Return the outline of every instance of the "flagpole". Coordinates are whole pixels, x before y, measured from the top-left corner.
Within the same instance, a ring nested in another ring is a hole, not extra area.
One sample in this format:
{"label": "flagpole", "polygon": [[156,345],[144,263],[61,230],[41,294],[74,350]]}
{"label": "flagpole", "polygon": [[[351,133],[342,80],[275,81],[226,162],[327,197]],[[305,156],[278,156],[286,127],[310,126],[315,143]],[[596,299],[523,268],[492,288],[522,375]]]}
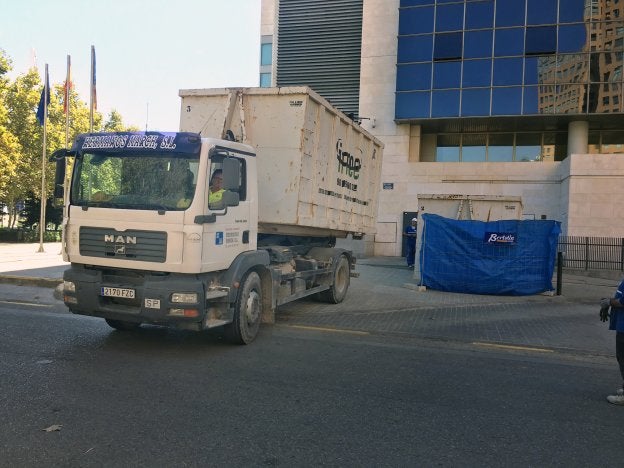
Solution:
{"label": "flagpole", "polygon": [[46,62],[45,67],[44,90],[44,98],[43,102],[44,106],[43,121],[43,133],[42,166],[42,173],[41,200],[40,223],[40,239],[38,253],[44,252],[43,241],[45,229],[46,193],[45,172],[46,162],[47,128],[47,104],[49,93],[48,66]]}
{"label": "flagpole", "polygon": [[65,126],[66,124],[65,139],[65,148],[67,149],[69,145],[69,134],[70,112],[70,104],[71,82],[71,59],[70,55],[67,55],[67,69],[65,87],[65,99],[66,117]]}
{"label": "flagpole", "polygon": [[95,67],[95,50],[93,44],[91,47],[91,71],[90,76],[91,80],[90,85],[90,110],[89,127],[89,131],[93,132],[94,105],[94,97],[95,85],[94,81]]}

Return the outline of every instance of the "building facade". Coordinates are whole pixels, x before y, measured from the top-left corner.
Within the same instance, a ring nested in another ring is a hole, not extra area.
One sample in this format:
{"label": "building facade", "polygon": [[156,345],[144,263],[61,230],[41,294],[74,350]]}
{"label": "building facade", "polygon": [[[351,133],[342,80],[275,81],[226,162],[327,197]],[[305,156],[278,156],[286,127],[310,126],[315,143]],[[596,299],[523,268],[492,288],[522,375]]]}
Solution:
{"label": "building facade", "polygon": [[[624,225],[616,214],[624,193],[624,105],[623,100],[624,0],[340,0],[329,2],[318,0],[263,0],[263,41],[271,41],[270,85],[302,84],[311,86],[335,105],[361,121],[361,125],[385,143],[377,232],[373,248],[376,255],[401,255],[403,214],[420,210],[419,194],[520,197],[524,219],[555,219],[561,222],[564,235],[624,237]],[[319,68],[322,61],[324,70],[345,70],[338,65],[344,60],[352,65],[344,78],[358,88],[357,110],[330,86],[334,76],[310,73]],[[297,83],[285,80],[284,67],[298,69]],[[308,30],[307,41],[292,40],[292,31]],[[329,22],[318,17],[311,5],[322,5]],[[359,49],[346,47],[341,41],[359,42]],[[310,38],[316,38],[314,55],[310,53]],[[335,39],[346,30],[348,38]],[[348,26],[341,30],[341,17]]]}

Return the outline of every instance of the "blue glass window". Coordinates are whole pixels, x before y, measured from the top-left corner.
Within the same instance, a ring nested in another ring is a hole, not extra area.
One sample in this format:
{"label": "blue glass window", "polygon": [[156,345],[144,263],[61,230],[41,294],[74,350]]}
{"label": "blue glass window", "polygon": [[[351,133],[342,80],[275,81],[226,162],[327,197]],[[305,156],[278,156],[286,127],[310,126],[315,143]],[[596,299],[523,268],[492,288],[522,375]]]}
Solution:
{"label": "blue glass window", "polygon": [[480,162],[486,160],[486,148],[487,134],[464,134],[462,137],[462,141],[461,158],[462,162]]}
{"label": "blue glass window", "polygon": [[457,59],[461,58],[462,54],[462,33],[444,33],[435,35],[434,60]]}
{"label": "blue glass window", "polygon": [[469,87],[474,87],[491,86],[491,70],[492,62],[490,58],[485,60],[467,60],[463,62],[463,78],[462,87],[466,88]]}
{"label": "blue glass window", "polygon": [[259,82],[260,87],[271,87],[271,73],[260,73],[260,84]]}
{"label": "blue glass window", "polygon": [[453,31],[462,30],[463,26],[463,22],[464,6],[462,2],[461,4],[439,5],[436,10],[436,25],[435,27],[436,31]]}
{"label": "blue glass window", "polygon": [[264,43],[262,44],[261,45],[261,56],[260,65],[262,66],[271,65],[272,63],[272,44],[270,43]]}
{"label": "blue glass window", "polygon": [[432,55],[433,35],[423,35],[421,36],[399,37],[398,42],[398,63],[425,61],[432,61]]}
{"label": "blue glass window", "polygon": [[514,133],[504,133],[502,134],[490,134],[488,140],[488,145],[487,160],[495,162],[509,162],[513,161],[513,155]]}
{"label": "blue glass window", "polygon": [[399,12],[399,35],[423,33],[429,33],[433,31],[433,17],[434,7],[425,7],[423,8],[419,8],[401,9]]}
{"label": "blue glass window", "polygon": [[542,149],[541,146],[542,135],[539,133],[516,133],[516,148],[515,161],[537,161],[541,160]]}
{"label": "blue glass window", "polygon": [[575,24],[571,25],[560,25],[558,33],[558,53],[566,53],[581,52],[585,47],[587,42],[586,33],[586,28],[585,24]]}
{"label": "blue glass window", "polygon": [[431,117],[454,117],[459,115],[459,97],[460,93],[459,90],[444,90],[442,91],[433,91],[432,96],[432,108]]}
{"label": "blue glass window", "polygon": [[431,63],[418,63],[420,64],[400,65],[397,68],[397,91],[420,90],[427,90],[431,88]]}
{"label": "blue glass window", "polygon": [[436,162],[459,162],[460,144],[460,140],[461,136],[457,133],[452,135],[438,135],[436,145]]}
{"label": "blue glass window", "polygon": [[482,2],[470,2],[466,3],[466,29],[493,28],[493,22],[494,4],[493,0],[489,0]]}
{"label": "blue glass window", "polygon": [[522,80],[523,58],[500,58],[494,59],[493,76],[493,86],[501,86],[518,84],[522,84]]}
{"label": "blue glass window", "polygon": [[539,114],[538,109],[538,86],[528,86],[524,88],[523,101],[523,106],[522,115],[534,115]]}
{"label": "blue glass window", "polygon": [[464,39],[464,58],[483,58],[492,56],[492,30],[479,31],[465,32]]}
{"label": "blue glass window", "polygon": [[554,24],[557,22],[557,0],[527,0],[527,25]]}
{"label": "blue glass window", "polygon": [[485,89],[465,89],[462,91],[461,116],[487,116],[490,112],[490,88]]}
{"label": "blue glass window", "polygon": [[560,114],[580,114],[585,113],[585,86],[576,84],[564,84],[556,87],[557,91],[555,98],[555,113]]}
{"label": "blue glass window", "polygon": [[585,0],[560,0],[559,15],[559,23],[574,22],[583,22],[584,18]]}
{"label": "blue glass window", "polygon": [[520,115],[521,111],[522,97],[522,87],[513,87],[511,88],[493,88],[492,93],[492,115]]}
{"label": "blue glass window", "polygon": [[426,5],[434,4],[436,0],[401,0],[400,2],[400,6],[403,7]]}
{"label": "blue glass window", "polygon": [[510,29],[499,29],[495,30],[495,37],[494,56],[505,56],[522,55],[524,51],[524,28],[512,28]]}
{"label": "blue glass window", "polygon": [[526,43],[525,48],[526,54],[538,54],[555,53],[556,47],[556,26],[548,26],[546,27],[527,27],[526,32]]}
{"label": "blue glass window", "polygon": [[515,26],[523,26],[525,23],[525,0],[497,0],[496,5],[496,21],[495,23],[496,27]]}
{"label": "blue glass window", "polygon": [[525,57],[524,74],[524,85],[534,85],[538,84],[538,63],[539,57],[534,56],[534,57]]}
{"label": "blue glass window", "polygon": [[413,92],[409,93],[397,93],[395,103],[395,117],[398,119],[421,118],[425,118],[429,117],[430,109],[430,92]]}
{"label": "blue glass window", "polygon": [[461,61],[449,61],[447,62],[435,62],[433,70],[433,88],[439,89],[446,88],[459,88],[461,79]]}

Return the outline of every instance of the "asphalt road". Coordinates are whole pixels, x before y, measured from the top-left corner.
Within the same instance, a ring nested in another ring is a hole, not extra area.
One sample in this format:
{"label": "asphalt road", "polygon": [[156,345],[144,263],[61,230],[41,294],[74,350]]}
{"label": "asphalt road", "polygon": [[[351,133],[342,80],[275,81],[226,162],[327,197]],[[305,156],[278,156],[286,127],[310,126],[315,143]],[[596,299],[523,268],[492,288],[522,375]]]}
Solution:
{"label": "asphalt road", "polygon": [[0,433],[0,466],[355,466],[622,466],[624,409],[607,404],[603,396],[619,382],[614,360],[602,355],[491,347],[472,343],[395,334],[321,330],[284,323],[263,328],[257,341],[246,347],[229,346],[216,334],[202,334],[149,327],[130,333],[112,331],[102,320],[66,314],[61,306],[0,303],[0,410],[2,426]]}

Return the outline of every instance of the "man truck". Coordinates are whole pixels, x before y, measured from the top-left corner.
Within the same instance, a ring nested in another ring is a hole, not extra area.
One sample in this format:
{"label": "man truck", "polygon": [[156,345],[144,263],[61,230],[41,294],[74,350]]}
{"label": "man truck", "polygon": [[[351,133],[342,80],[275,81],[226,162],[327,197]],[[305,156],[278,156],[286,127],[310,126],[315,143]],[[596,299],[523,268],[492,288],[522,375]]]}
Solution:
{"label": "man truck", "polygon": [[[181,90],[181,123],[179,132],[123,132],[78,134],[71,149],[58,150],[51,156],[56,162],[55,194],[64,196],[62,257],[71,264],[64,274],[63,300],[72,313],[104,318],[114,329],[131,330],[145,323],[198,331],[221,326],[234,343],[248,344],[256,337],[261,322],[273,322],[278,305],[311,295],[334,304],[345,299],[356,260],[350,250],[336,247],[336,238],[357,237],[374,233],[383,144],[308,87]],[[71,159],[71,176],[64,185],[67,159]]]}

